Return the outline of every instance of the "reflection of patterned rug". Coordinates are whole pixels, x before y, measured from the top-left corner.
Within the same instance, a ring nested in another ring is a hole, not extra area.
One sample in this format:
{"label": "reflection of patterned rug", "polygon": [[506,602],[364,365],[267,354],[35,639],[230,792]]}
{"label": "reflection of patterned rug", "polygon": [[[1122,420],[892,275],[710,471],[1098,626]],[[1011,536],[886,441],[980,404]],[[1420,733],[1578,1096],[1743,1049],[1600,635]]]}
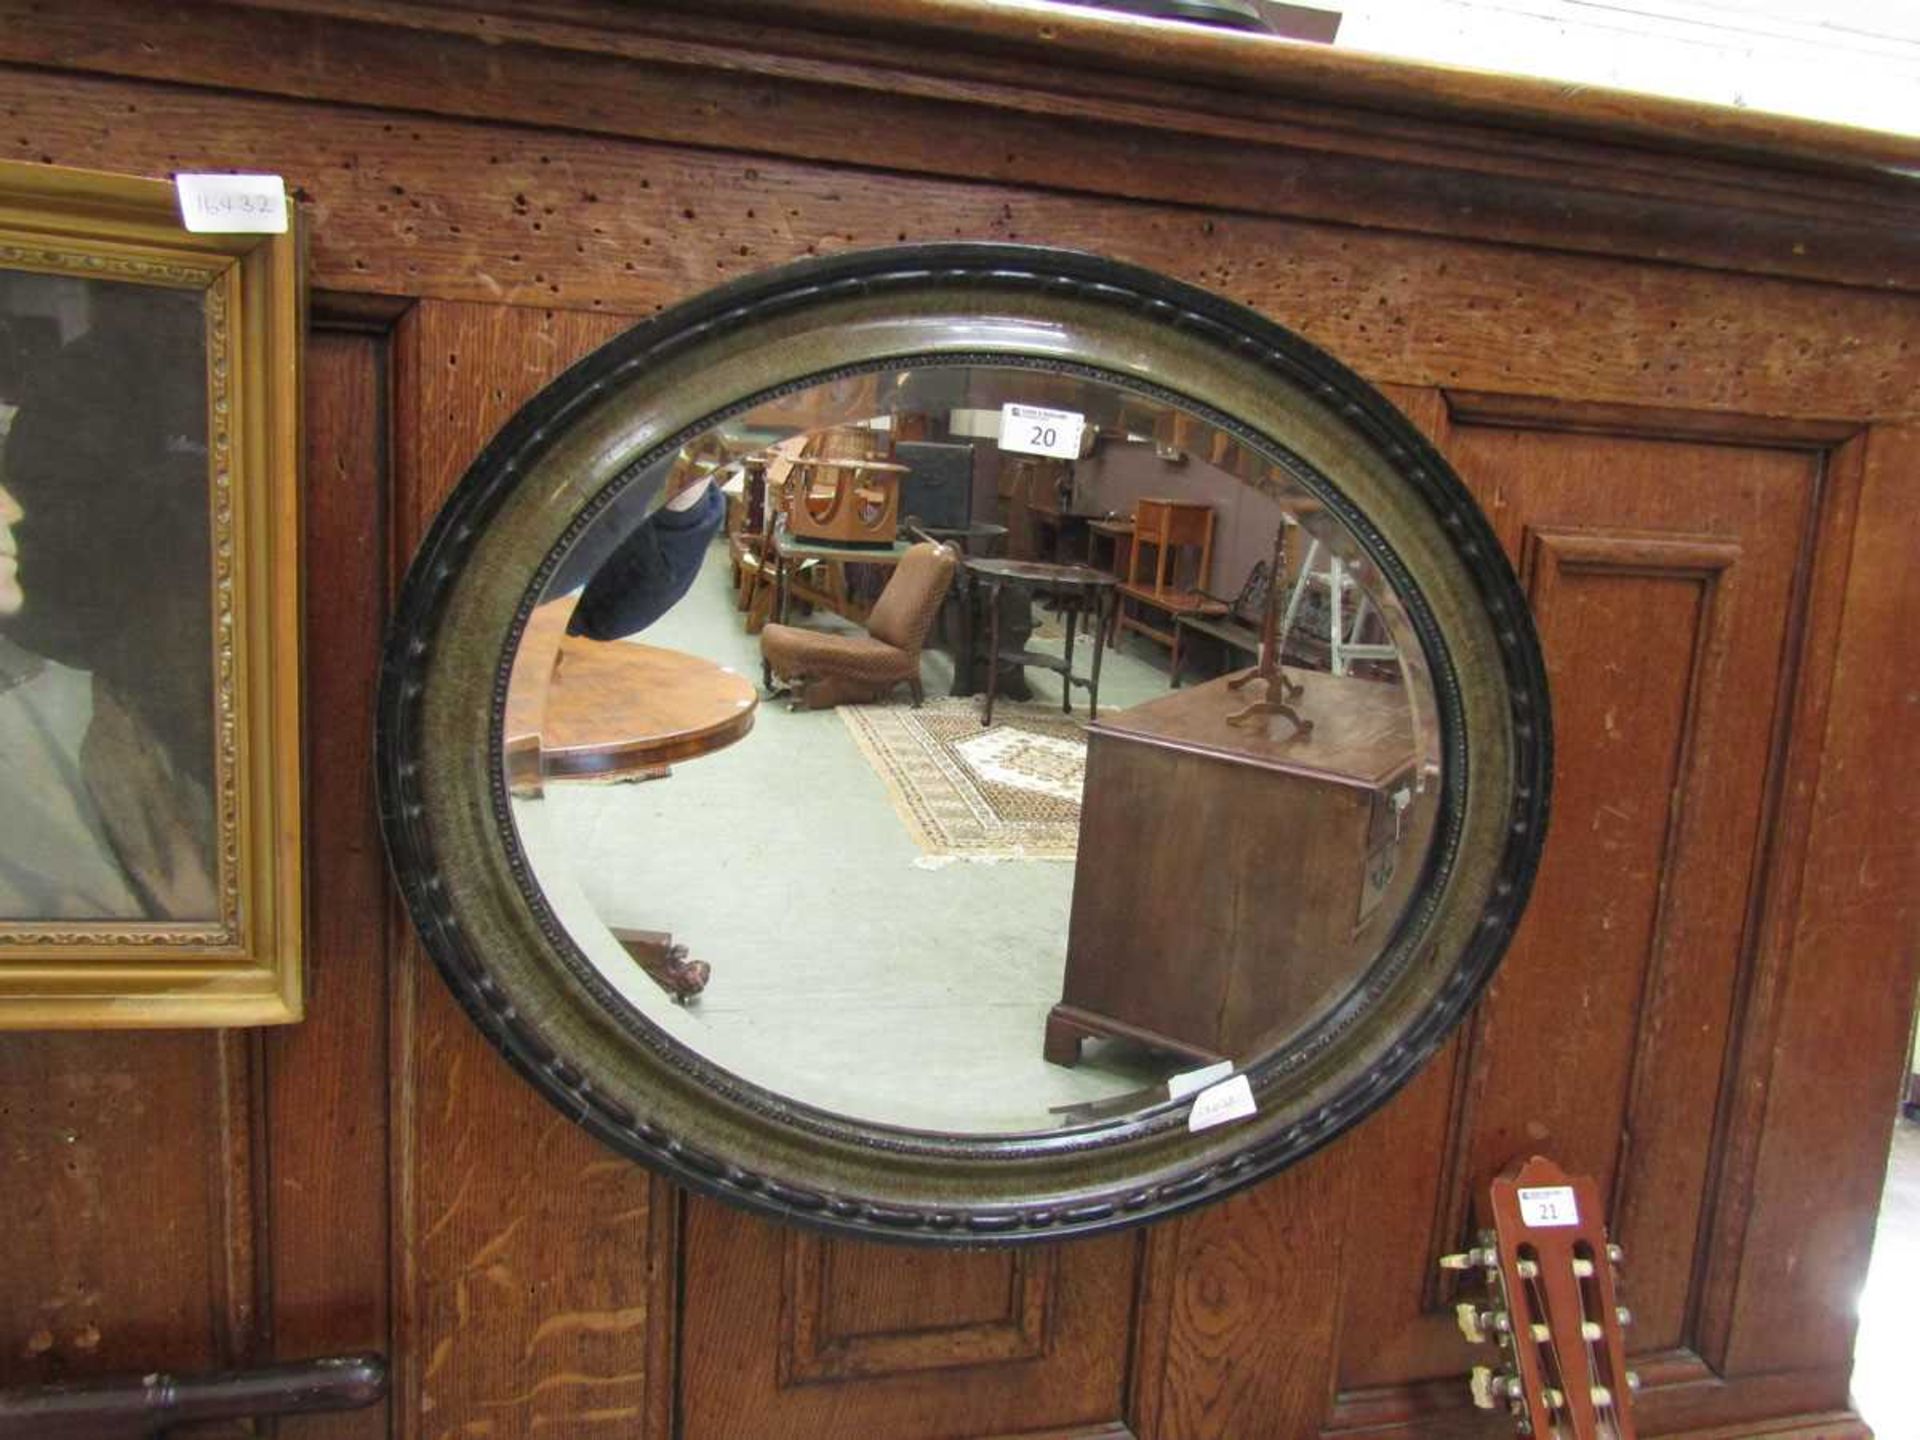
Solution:
{"label": "reflection of patterned rug", "polygon": [[1048,705],[999,702],[992,729],[982,729],[978,699],[934,699],[917,711],[908,706],[842,706],[838,712],[866,757],[885,782],[899,814],[918,845],[931,855],[975,859],[1072,859],[1076,848],[1086,747],[1080,723]]}

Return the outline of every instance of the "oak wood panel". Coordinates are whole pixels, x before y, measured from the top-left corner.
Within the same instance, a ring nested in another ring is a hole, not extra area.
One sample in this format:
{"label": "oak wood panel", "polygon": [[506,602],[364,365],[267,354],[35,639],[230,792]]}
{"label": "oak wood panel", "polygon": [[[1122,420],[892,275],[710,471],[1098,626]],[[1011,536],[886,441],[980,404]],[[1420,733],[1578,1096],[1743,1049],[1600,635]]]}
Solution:
{"label": "oak wood panel", "polygon": [[[1077,1242],[1018,1257],[994,1251],[928,1256],[891,1247],[805,1237],[701,1197],[687,1200],[680,1401],[683,1440],[883,1435],[892,1440],[982,1440],[1032,1431],[1123,1435],[1125,1370],[1139,1240],[1131,1235]],[[801,1340],[835,1326],[862,1335],[832,1356],[802,1349]],[[821,1276],[842,1268],[848,1277],[820,1303]],[[996,1293],[1003,1321],[980,1324]]]}
{"label": "oak wood panel", "polygon": [[1764,1109],[1752,1173],[1741,1177],[1750,1205],[1729,1303],[1737,1318],[1728,1328],[1725,1365],[1730,1372],[1763,1371],[1811,1361],[1843,1368],[1852,1343],[1856,1278],[1864,1269],[1887,1158],[1883,1129],[1847,1121],[1855,1110],[1892,1113],[1902,1085],[1920,918],[1920,848],[1913,809],[1884,782],[1920,768],[1920,674],[1912,663],[1915,607],[1920,601],[1914,535],[1920,532],[1920,488],[1912,483],[1920,453],[1920,429],[1906,425],[1871,431],[1860,454],[1860,510],[1851,534],[1847,590],[1829,668],[1812,667],[1813,677],[1831,676],[1832,693],[1824,707],[1819,778],[1805,782],[1811,810],[1797,903],[1779,924],[1792,957],[1769,1036],[1773,1048],[1759,1059],[1749,1083]]}
{"label": "oak wood panel", "polygon": [[[1264,84],[1235,91],[1137,75],[1084,78],[1009,46],[988,58],[948,45],[932,56],[867,27],[857,39],[704,18],[696,30],[668,9],[580,5],[509,18],[406,5],[353,3],[331,15],[120,0],[75,12],[35,12],[33,25],[0,25],[0,56],[28,64],[73,63],[97,72],[441,114],[1015,184],[1517,242],[1886,286],[1914,278],[1915,257],[1881,185],[1832,163],[1794,175],[1766,175],[1694,154],[1636,154],[1544,134],[1441,121],[1409,128],[1286,98],[1286,82],[1313,53],[1296,46],[1274,55]],[[422,69],[460,82],[422,85]]]}
{"label": "oak wood panel", "polygon": [[[385,336],[319,330],[306,348],[305,554],[311,578],[306,588],[306,704],[318,722],[308,725],[309,995],[306,1021],[265,1036],[270,1258],[275,1354],[288,1358],[392,1349],[389,1313],[388,890],[372,783],[373,712],[380,640],[386,612],[387,380]],[[387,1406],[302,1420],[301,1440],[376,1440],[389,1434]]]}
{"label": "oak wood panel", "polygon": [[[782,1318],[778,1374],[781,1385],[1040,1359],[1046,1354],[1053,1308],[1056,1303],[1057,1251],[1029,1249],[991,1257],[941,1251],[917,1257],[911,1286],[902,1286],[900,1256],[882,1248],[839,1244],[797,1229],[787,1236],[781,1298]],[[929,1292],[940,1296],[937,1312],[925,1302]]]}
{"label": "oak wood panel", "polygon": [[[1461,1369],[1472,1357],[1453,1332],[1431,1257],[1466,1240],[1487,1178],[1524,1148],[1544,1147],[1611,1186],[1614,1228],[1628,1246],[1637,1350],[1696,1352],[1703,1217],[1740,993],[1755,971],[1752,905],[1767,860],[1762,819],[1778,765],[1781,719],[1792,707],[1790,630],[1824,493],[1819,451],[1610,435],[1587,415],[1567,430],[1456,425],[1445,443],[1528,576],[1554,686],[1559,737],[1554,826],[1537,893],[1509,958],[1452,1056],[1451,1094],[1437,1065],[1363,1135],[1387,1183],[1437,1206],[1423,1224],[1420,1199],[1402,1202],[1404,1238],[1352,1255],[1340,1425],[1396,1405],[1412,1415],[1419,1405],[1372,1392]],[[1449,1137],[1439,1168],[1398,1154],[1421,1132]],[[1687,1360],[1670,1377],[1711,1378],[1698,1360]]]}
{"label": "oak wood panel", "polygon": [[1371,1190],[1354,1180],[1352,1144],[1343,1140],[1271,1180],[1220,1205],[1154,1228],[1147,1237],[1130,1408],[1140,1440],[1285,1440],[1316,1435],[1331,1398],[1341,1299],[1342,1241],[1348,1207]]}
{"label": "oak wood panel", "polygon": [[[668,1186],[604,1150],[514,1075],[460,1010],[411,938],[398,959],[394,1112],[397,1252],[395,1434],[401,1437],[538,1434],[665,1437],[671,1418],[675,1198]],[[561,369],[623,326],[617,317],[424,303],[402,317],[395,342],[397,557],[409,555],[441,500],[494,430]]]}
{"label": "oak wood panel", "polygon": [[216,1368],[248,1359],[255,1340],[256,1219],[253,1203],[253,1044],[244,1032],[151,1032],[108,1035],[81,1033],[11,1035],[0,1051],[0,1208],[7,1215],[5,1281],[0,1290],[0,1385],[34,1384],[113,1371]]}
{"label": "oak wood panel", "polygon": [[350,107],[224,97],[213,125],[202,96],[169,88],[0,69],[0,131],[29,138],[28,157],[163,173],[182,168],[257,168],[281,172],[311,204],[313,283],[327,288],[644,314],[724,280],[789,259],[857,246],[963,238],[1050,242],[1115,255],[1209,287],[1296,327],[1376,381],[1584,397],[1592,400],[1815,417],[1912,414],[1920,399],[1920,349],[1902,341],[1920,327],[1920,300],[1841,289],[1277,220],[658,145],[621,145],[549,131],[503,129]]}

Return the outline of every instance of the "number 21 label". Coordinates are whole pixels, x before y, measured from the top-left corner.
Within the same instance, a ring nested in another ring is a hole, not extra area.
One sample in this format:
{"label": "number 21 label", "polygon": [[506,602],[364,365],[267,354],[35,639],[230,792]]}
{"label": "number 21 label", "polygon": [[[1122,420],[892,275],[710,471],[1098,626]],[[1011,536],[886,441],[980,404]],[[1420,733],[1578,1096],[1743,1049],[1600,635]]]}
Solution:
{"label": "number 21 label", "polygon": [[1549,1228],[1574,1226],[1580,1224],[1574,1190],[1566,1186],[1521,1188],[1517,1192],[1522,1223],[1531,1228]]}

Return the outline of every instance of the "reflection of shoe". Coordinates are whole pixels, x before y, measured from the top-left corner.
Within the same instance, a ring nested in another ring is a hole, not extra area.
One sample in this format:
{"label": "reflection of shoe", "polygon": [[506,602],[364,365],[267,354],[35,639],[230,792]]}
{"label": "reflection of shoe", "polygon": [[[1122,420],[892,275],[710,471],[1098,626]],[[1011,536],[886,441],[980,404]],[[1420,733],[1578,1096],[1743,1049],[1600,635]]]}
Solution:
{"label": "reflection of shoe", "polygon": [[704,990],[711,976],[711,966],[705,961],[689,960],[687,946],[673,942],[669,934],[656,931],[610,927],[612,935],[640,968],[678,1004],[686,1004]]}
{"label": "reflection of shoe", "polygon": [[711,975],[710,965],[705,961],[685,959],[687,952],[685,946],[675,946],[670,957],[671,965],[669,972],[672,977],[671,995],[676,1004],[685,1005],[698,996],[706,987]]}

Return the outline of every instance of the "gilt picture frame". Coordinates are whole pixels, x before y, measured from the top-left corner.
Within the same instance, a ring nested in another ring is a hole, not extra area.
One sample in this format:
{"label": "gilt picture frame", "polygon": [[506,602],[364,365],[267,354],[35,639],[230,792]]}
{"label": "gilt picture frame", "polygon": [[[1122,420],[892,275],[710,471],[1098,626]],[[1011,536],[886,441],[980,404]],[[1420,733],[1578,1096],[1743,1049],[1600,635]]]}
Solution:
{"label": "gilt picture frame", "polygon": [[293,1022],[302,1010],[302,950],[299,455],[301,284],[297,234],[189,233],[168,181],[0,162],[0,816],[0,1028],[231,1026]]}

